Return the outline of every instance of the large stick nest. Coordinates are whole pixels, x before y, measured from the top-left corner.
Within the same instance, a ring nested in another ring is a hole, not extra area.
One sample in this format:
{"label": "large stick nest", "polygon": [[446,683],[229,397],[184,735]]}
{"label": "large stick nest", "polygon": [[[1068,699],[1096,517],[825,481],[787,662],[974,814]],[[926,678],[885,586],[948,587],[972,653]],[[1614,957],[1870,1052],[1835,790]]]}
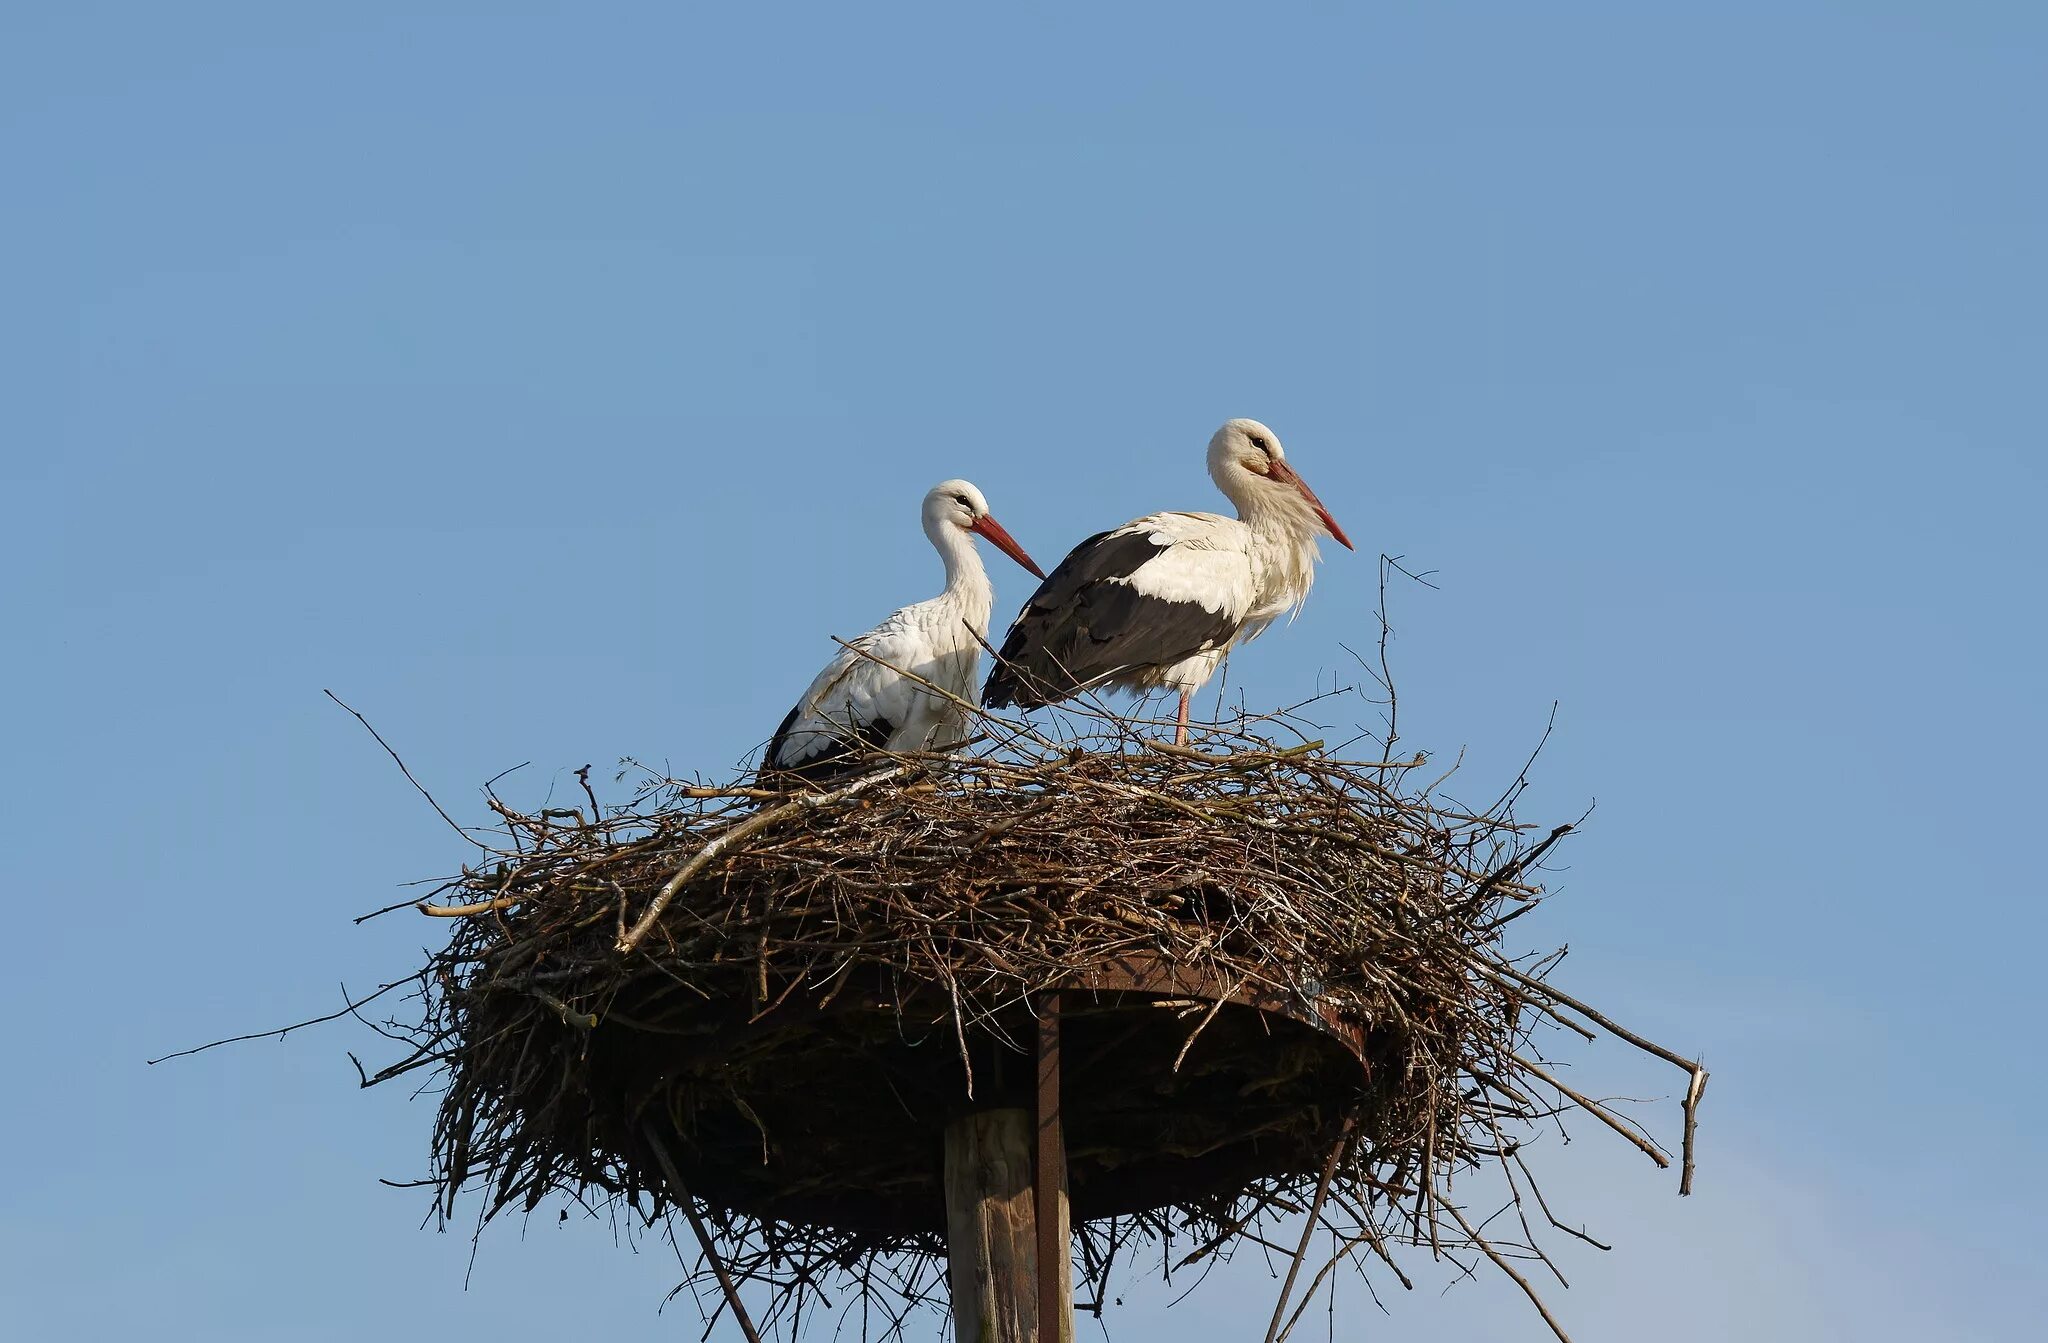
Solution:
{"label": "large stick nest", "polygon": [[1142,742],[1117,720],[1082,718],[1058,741],[988,719],[989,738],[961,754],[877,759],[865,775],[795,792],[657,779],[626,807],[601,808],[593,794],[528,815],[499,802],[487,854],[420,906],[454,921],[452,937],[424,971],[412,1053],[373,1081],[436,1067],[445,1075],[433,1155],[444,1210],[466,1186],[483,1190],[482,1220],[550,1198],[620,1201],[650,1221],[684,1209],[737,1281],[766,1284],[769,1323],[793,1329],[838,1279],[891,1331],[944,1284],[943,1127],[976,1106],[1030,1103],[1033,1016],[1061,994],[1064,1112],[1077,1243],[1098,1303],[1120,1252],[1164,1246],[1170,1266],[1267,1240],[1267,1222],[1306,1211],[1339,1233],[1340,1257],[1372,1256],[1396,1276],[1401,1245],[1496,1262],[1539,1256],[1525,1218],[1452,1201],[1447,1181],[1480,1165],[1498,1168],[1517,1208],[1530,1176],[1517,1149],[1534,1121],[1585,1108],[1664,1164],[1665,1156],[1633,1125],[1555,1079],[1534,1046],[1539,1024],[1606,1029],[1693,1071],[1686,1131],[1703,1073],[1547,985],[1548,960],[1510,957],[1502,931],[1540,898],[1533,867],[1564,830],[1516,825],[1508,801],[1469,811],[1405,782],[1422,763],[1334,760],[1314,741],[1284,747],[1250,731],[1210,736],[1201,752]]}

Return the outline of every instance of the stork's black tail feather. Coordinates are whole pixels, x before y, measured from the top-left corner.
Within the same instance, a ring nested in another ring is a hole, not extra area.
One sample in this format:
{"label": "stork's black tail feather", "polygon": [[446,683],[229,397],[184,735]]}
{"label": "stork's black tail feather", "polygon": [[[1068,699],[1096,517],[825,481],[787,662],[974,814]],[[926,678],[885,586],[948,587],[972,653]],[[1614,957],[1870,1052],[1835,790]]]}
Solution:
{"label": "stork's black tail feather", "polygon": [[1040,707],[1052,701],[1032,678],[1028,678],[1016,664],[1009,660],[1011,645],[1021,642],[1013,636],[997,659],[994,667],[983,686],[981,698],[984,706],[997,709],[1014,707],[1027,709]]}

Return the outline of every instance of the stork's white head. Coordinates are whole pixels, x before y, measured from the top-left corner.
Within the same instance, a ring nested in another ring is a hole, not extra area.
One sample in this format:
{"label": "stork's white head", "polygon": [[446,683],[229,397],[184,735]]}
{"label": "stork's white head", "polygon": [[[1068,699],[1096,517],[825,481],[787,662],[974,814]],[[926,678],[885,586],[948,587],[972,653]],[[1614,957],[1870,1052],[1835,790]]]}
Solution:
{"label": "stork's white head", "polygon": [[1311,489],[1289,465],[1277,435],[1260,421],[1239,417],[1226,422],[1211,439],[1208,450],[1208,471],[1218,486],[1242,510],[1276,510],[1290,515],[1305,512],[1314,519],[1314,525],[1348,548],[1354,548],[1344,532]]}
{"label": "stork's white head", "polygon": [[1041,580],[1046,576],[1015,540],[991,515],[984,495],[974,484],[954,478],[934,486],[925,497],[922,509],[923,527],[937,545],[948,529],[982,536]]}

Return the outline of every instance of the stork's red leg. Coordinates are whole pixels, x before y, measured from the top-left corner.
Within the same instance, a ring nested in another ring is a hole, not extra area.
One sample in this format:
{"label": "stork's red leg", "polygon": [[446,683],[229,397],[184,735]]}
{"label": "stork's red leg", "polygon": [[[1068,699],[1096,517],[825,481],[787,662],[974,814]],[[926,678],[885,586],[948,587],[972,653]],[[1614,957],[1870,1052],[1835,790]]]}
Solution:
{"label": "stork's red leg", "polygon": [[1179,695],[1175,741],[1175,745],[1185,745],[1187,738],[1187,726],[1190,698],[1190,692],[1184,691]]}

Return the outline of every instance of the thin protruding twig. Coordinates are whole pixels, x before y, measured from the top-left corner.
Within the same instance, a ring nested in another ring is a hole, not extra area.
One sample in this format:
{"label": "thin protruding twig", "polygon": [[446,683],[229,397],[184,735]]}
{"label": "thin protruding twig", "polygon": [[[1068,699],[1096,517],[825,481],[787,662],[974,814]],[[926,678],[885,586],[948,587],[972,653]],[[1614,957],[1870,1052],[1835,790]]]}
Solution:
{"label": "thin protruding twig", "polygon": [[1535,1063],[1516,1055],[1513,1060],[1521,1067],[1570,1099],[1583,1110],[1593,1115],[1645,1153],[1660,1168],[1669,1168],[1669,1158],[1652,1143],[1624,1123],[1604,1106],[1572,1088]]}
{"label": "thin protruding twig", "polygon": [[401,986],[418,982],[418,975],[413,975],[386,984],[364,998],[345,1003],[343,1007],[335,1012],[305,1020],[280,1028],[245,1034],[217,1040],[146,1061],[148,1066],[192,1055],[226,1045],[273,1037],[282,1039],[294,1031],[329,1022],[351,1015],[361,1007],[382,997],[392,990]]}
{"label": "thin protruding twig", "polygon": [[695,1200],[688,1190],[661,1140],[651,1124],[643,1124],[643,1131],[670,1185],[674,1202],[682,1208],[719,1285],[749,1343],[761,1343],[761,1339],[695,1206]]}
{"label": "thin protruding twig", "polygon": [[1277,1336],[1285,1318],[1286,1307],[1321,1214],[1335,1172],[1350,1142],[1355,1116],[1347,1116],[1324,1164],[1315,1195],[1310,1205],[1301,1239],[1292,1258],[1265,1337],[1265,1343],[1277,1343]]}
{"label": "thin protruding twig", "polygon": [[1526,852],[1498,869],[1484,880],[1476,889],[1472,898],[1476,900],[1491,892],[1498,884],[1515,878],[1538,863],[1546,852],[1575,828],[1570,824],[1563,824],[1556,827],[1543,839]]}
{"label": "thin protruding twig", "polygon": [[1480,1232],[1474,1229],[1457,1207],[1432,1191],[1432,1197],[1438,1207],[1448,1212],[1464,1231],[1471,1242],[1520,1287],[1561,1343],[1571,1343],[1570,1337],[1528,1280],[1511,1265]]}
{"label": "thin protruding twig", "polygon": [[403,760],[361,713],[338,698],[331,690],[323,689],[323,693],[357,720],[396,763],[407,780],[430,805],[448,826],[467,841],[481,848],[487,848],[468,831],[454,821],[425,787],[417,780]]}

